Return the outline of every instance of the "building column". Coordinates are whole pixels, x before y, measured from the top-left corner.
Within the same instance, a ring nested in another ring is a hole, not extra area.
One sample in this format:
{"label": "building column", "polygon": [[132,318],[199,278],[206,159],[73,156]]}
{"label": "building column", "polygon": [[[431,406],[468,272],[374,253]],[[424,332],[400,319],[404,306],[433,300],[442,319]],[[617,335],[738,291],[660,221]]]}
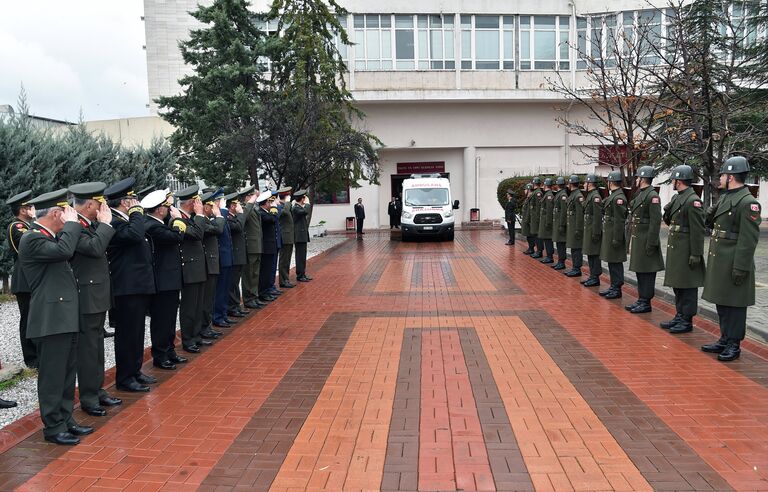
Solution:
{"label": "building column", "polygon": [[461,206],[463,221],[468,222],[470,218],[470,209],[475,208],[477,200],[476,193],[476,147],[466,147],[464,150],[463,170],[464,169],[463,181],[464,185],[463,202]]}

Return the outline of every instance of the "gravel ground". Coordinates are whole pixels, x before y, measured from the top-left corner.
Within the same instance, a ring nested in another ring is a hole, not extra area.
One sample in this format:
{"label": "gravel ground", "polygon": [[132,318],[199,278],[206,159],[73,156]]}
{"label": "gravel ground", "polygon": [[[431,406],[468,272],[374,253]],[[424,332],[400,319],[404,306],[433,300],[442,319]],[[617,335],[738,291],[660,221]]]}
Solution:
{"label": "gravel ground", "polygon": [[[19,311],[16,302],[0,303],[0,359],[3,365],[9,365],[24,366],[18,336]],[[0,410],[0,428],[5,426],[38,409],[37,392],[37,378],[29,377],[7,390],[0,391],[0,398],[17,401],[19,406],[12,409]],[[308,259],[346,240],[346,236],[328,236],[312,239],[308,246]],[[105,365],[108,369],[114,366],[114,347],[113,338],[105,339]],[[147,320],[145,334],[145,347],[150,346],[149,318]],[[293,259],[291,266],[295,266]]]}

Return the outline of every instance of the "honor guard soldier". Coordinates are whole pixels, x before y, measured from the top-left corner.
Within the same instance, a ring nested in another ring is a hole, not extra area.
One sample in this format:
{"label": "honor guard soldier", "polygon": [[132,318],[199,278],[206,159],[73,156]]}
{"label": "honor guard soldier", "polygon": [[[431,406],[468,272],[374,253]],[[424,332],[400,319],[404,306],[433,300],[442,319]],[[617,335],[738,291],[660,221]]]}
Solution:
{"label": "honor guard soldier", "polygon": [[533,185],[529,182],[525,187],[525,196],[521,208],[521,233],[526,239],[528,245],[527,249],[523,251],[523,254],[530,255],[534,253],[535,239],[531,233],[530,222],[531,213],[530,215]]}
{"label": "honor guard soldier", "polygon": [[540,260],[541,263],[546,264],[554,263],[553,254],[554,256],[553,234],[554,214],[554,191],[552,190],[553,180],[547,177],[544,181],[544,191],[540,208],[540,215],[538,233],[538,237],[546,252],[546,256]]}
{"label": "honor guard soldier", "polygon": [[186,227],[180,220],[181,214],[179,210],[172,206],[172,196],[169,189],[149,192],[140,202],[145,211],[145,226],[146,234],[149,238],[152,251],[156,293],[152,296],[149,309],[150,316],[151,350],[154,367],[165,370],[175,370],[177,363],[187,362],[186,358],[178,356],[175,350],[176,320],[179,307],[179,297],[183,284],[182,264],[180,247],[184,238]]}
{"label": "honor guard soldier", "polygon": [[220,209],[216,202],[223,194],[218,190],[212,190],[203,194],[200,198],[204,207],[205,225],[204,229],[203,246],[205,253],[205,259],[207,276],[204,293],[202,322],[200,336],[204,339],[217,339],[222,333],[212,329],[212,324],[217,282],[220,272],[218,239],[224,232],[226,221],[221,215]]}
{"label": "honor guard soldier", "polygon": [[38,397],[45,440],[62,445],[74,445],[80,442],[79,437],[94,432],[92,427],[78,425],[72,414],[73,410],[77,364],[77,349],[79,325],[78,290],[77,282],[69,262],[75,252],[82,229],[75,210],[68,206],[66,188],[41,195],[27,202],[37,208],[38,218],[20,240],[19,251],[22,272],[31,290],[30,308],[27,332],[28,338],[33,339],[38,350]]}
{"label": "honor guard soldier", "polygon": [[116,230],[107,250],[113,289],[116,327],[115,333],[116,386],[120,390],[134,392],[149,392],[149,385],[157,382],[156,378],[142,373],[145,331],[145,317],[150,305],[151,297],[155,292],[155,282],[152,264],[153,259],[150,244],[145,232],[145,218],[133,188],[135,181],[134,177],[129,177],[107,188],[104,193],[113,215],[112,226]]}
{"label": "honor guard soldier", "polygon": [[227,208],[227,214],[226,218],[229,226],[232,243],[232,265],[230,273],[229,299],[227,311],[227,315],[232,318],[242,318],[249,312],[241,307],[241,301],[240,285],[243,268],[247,263],[246,245],[246,241],[244,229],[246,217],[240,199],[240,192],[234,192],[224,197]]}
{"label": "honor guard soldier", "polygon": [[259,300],[266,303],[274,301],[277,298],[269,293],[270,285],[270,280],[269,276],[272,270],[272,261],[277,252],[276,230],[277,214],[276,208],[273,212],[273,198],[271,192],[268,190],[261,193],[257,199],[259,207],[259,214],[261,218],[262,234],[262,255],[259,276]]}
{"label": "honor guard soldier", "polygon": [[220,273],[217,280],[213,313],[213,322],[214,326],[227,328],[233,326],[236,322],[228,318],[229,296],[230,291],[233,260],[233,255],[232,236],[230,228],[230,222],[227,218],[229,214],[229,210],[226,206],[226,200],[223,196],[217,200],[216,206],[220,207],[221,216],[225,223],[223,233],[218,237],[219,255],[219,261]]}
{"label": "honor guard soldier", "polygon": [[568,195],[565,186],[565,180],[563,176],[558,176],[555,182],[555,192],[553,210],[553,241],[556,247],[558,258],[557,262],[552,268],[555,270],[562,270],[566,268],[565,262],[567,255],[566,245],[567,239],[567,203]]}
{"label": "honor guard soldier", "polygon": [[627,258],[625,235],[625,227],[628,208],[627,200],[622,188],[622,178],[621,171],[611,171],[606,179],[611,194],[603,203],[603,220],[602,239],[600,253],[600,258],[608,263],[611,284],[608,289],[598,293],[607,299],[617,299],[622,297],[621,288],[624,282],[624,267],[623,263]]}
{"label": "honor guard soldier", "polygon": [[515,245],[515,231],[516,209],[516,204],[514,196],[514,190],[510,189],[507,189],[506,196],[507,201],[505,205],[505,221],[507,222],[509,237],[508,241],[505,243],[508,245]]}
{"label": "honor guard soldier", "polygon": [[178,229],[183,235],[181,247],[182,284],[179,312],[179,317],[182,345],[183,350],[190,353],[200,353],[200,345],[211,345],[210,341],[201,339],[200,332],[202,327],[205,286],[207,278],[205,253],[203,247],[203,238],[207,220],[203,214],[203,205],[200,199],[198,185],[193,185],[174,193],[180,207],[180,217],[171,221],[172,228]]}
{"label": "honor guard soldier", "polygon": [[572,268],[563,273],[569,277],[580,277],[583,258],[582,248],[583,244],[584,222],[584,196],[580,189],[580,178],[576,175],[571,175],[568,180],[568,188],[569,192],[566,203],[566,216],[567,224],[566,247],[570,249],[571,253]]}
{"label": "honor guard soldier", "polygon": [[15,218],[11,222],[8,227],[8,239],[14,260],[14,266],[11,281],[11,293],[15,295],[20,313],[19,324],[19,335],[24,363],[27,367],[36,368],[38,364],[36,349],[32,340],[26,336],[31,290],[27,282],[20,273],[21,262],[18,257],[19,248],[21,237],[30,227],[35,218],[35,207],[28,202],[32,196],[32,191],[28,190],[9,198],[6,202]]}
{"label": "honor guard soldier", "polygon": [[690,332],[693,328],[693,318],[698,312],[698,288],[704,286],[705,270],[704,259],[705,215],[702,202],[691,187],[694,177],[693,169],[687,165],[682,165],[675,168],[672,173],[672,184],[677,193],[664,210],[663,219],[669,227],[669,235],[667,249],[667,261],[664,285],[674,289],[676,314],[671,320],[660,323],[661,327],[675,334]]}
{"label": "honor guard soldier", "polygon": [[306,190],[299,190],[294,195],[294,201],[292,207],[292,211],[294,223],[294,243],[296,252],[295,256],[296,262],[296,273],[297,281],[304,282],[308,282],[313,279],[306,272],[307,250],[307,245],[310,241],[309,228],[309,220],[311,208],[308,195]]}
{"label": "honor guard soldier", "polygon": [[582,246],[583,254],[587,256],[587,261],[589,269],[589,277],[581,283],[586,287],[595,287],[600,285],[600,276],[602,272],[600,254],[602,239],[603,201],[597,186],[598,179],[595,174],[587,174],[585,186],[587,193],[584,203],[584,230]]}
{"label": "honor guard soldier", "polygon": [[291,196],[292,187],[285,187],[277,191],[282,204],[282,208],[278,217],[282,240],[282,247],[279,254],[279,288],[292,288],[296,285],[290,282],[290,267],[294,246],[294,225]]}
{"label": "honor guard soldier", "polygon": [[259,211],[260,207],[255,203],[260,195],[259,191],[253,188],[245,195],[246,205],[245,209],[246,221],[245,231],[246,237],[247,264],[244,272],[242,282],[242,294],[245,307],[251,309],[259,309],[267,304],[259,300],[259,278],[260,274],[263,248],[263,236],[261,218]]}
{"label": "honor guard soldier", "polygon": [[536,248],[536,251],[530,255],[533,258],[542,258],[544,247],[543,242],[539,236],[539,229],[542,203],[544,192],[541,188],[542,181],[540,177],[534,177],[532,181],[533,189],[529,207],[530,207],[530,230],[533,237]]}
{"label": "honor guard soldier", "polygon": [[664,270],[664,264],[660,244],[660,231],[662,216],[660,197],[652,185],[655,172],[652,166],[640,166],[635,175],[638,192],[630,202],[630,227],[629,234],[630,248],[629,269],[636,273],[638,285],[638,300],[624,308],[634,314],[647,313],[652,311],[651,301],[655,294],[655,284],[657,272]]}
{"label": "honor guard soldier", "polygon": [[120,405],[122,401],[109,395],[103,388],[105,367],[104,350],[104,328],[107,312],[112,306],[110,270],[107,254],[107,249],[115,233],[111,225],[112,214],[103,196],[107,184],[100,182],[93,182],[73,185],[69,188],[82,230],[80,234],[74,255],[70,262],[78,284],[80,321],[77,354],[77,376],[81,409],[86,413],[93,416],[103,416],[107,414],[105,406]]}
{"label": "honor guard soldier", "polygon": [[278,297],[284,293],[275,286],[275,280],[278,274],[278,261],[281,249],[282,249],[282,238],[281,225],[279,219],[282,209],[282,203],[279,197],[277,189],[271,191],[271,200],[272,204],[269,211],[278,217],[275,223],[275,230],[276,252],[273,258],[273,264],[269,275],[270,283],[267,290],[268,294],[274,297]]}
{"label": "honor guard soldier", "polygon": [[755,271],[754,256],[760,233],[761,209],[759,202],[755,199],[744,184],[750,169],[746,158],[739,156],[727,159],[720,170],[720,184],[721,196],[714,213],[703,295],[703,299],[715,304],[718,313],[721,336],[717,342],[702,346],[702,351],[717,353],[719,361],[731,361],[740,357],[740,343],[745,337],[746,329],[747,307],[755,304]]}

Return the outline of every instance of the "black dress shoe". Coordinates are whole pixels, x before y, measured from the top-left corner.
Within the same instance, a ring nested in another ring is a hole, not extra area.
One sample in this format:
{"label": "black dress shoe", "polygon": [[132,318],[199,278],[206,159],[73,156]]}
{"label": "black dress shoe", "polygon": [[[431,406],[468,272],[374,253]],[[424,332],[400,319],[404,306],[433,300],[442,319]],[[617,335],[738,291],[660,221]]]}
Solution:
{"label": "black dress shoe", "polygon": [[136,380],[141,384],[146,385],[152,384],[156,384],[158,380],[153,376],[147,375],[143,373],[140,372],[138,376],[136,376]]}
{"label": "black dress shoe", "polygon": [[211,331],[204,331],[200,333],[200,336],[204,339],[215,339],[219,337],[219,335],[217,335]]}
{"label": "black dress shoe", "polygon": [[153,361],[153,366],[160,369],[167,370],[174,370],[176,369],[176,365],[169,360],[164,360],[162,361]]}
{"label": "black dress shoe", "polygon": [[559,262],[552,267],[555,270],[563,270],[567,267],[566,266],[563,262]]}
{"label": "black dress shoe", "polygon": [[693,331],[693,322],[682,319],[679,323],[673,326],[668,331],[673,334],[680,334],[689,332]]}
{"label": "black dress shoe", "polygon": [[263,307],[265,305],[261,303],[251,302],[249,302],[245,304],[245,307],[251,309],[259,309]]}
{"label": "black dress shoe", "polygon": [[101,417],[107,415],[106,409],[100,406],[96,406],[92,407],[88,406],[81,406],[81,410],[87,414],[93,416]]}
{"label": "black dress shoe", "polygon": [[188,358],[180,356],[174,353],[168,356],[169,361],[176,364],[188,362]]}
{"label": "black dress shoe", "polygon": [[514,245],[514,243],[510,241],[508,241],[504,244],[507,245]]}
{"label": "black dress shoe", "polygon": [[211,329],[208,330],[209,332],[218,337],[219,337],[223,335],[223,332],[218,331],[211,328]]}
{"label": "black dress shoe", "polygon": [[721,337],[720,339],[713,343],[703,345],[701,348],[702,351],[709,353],[718,353],[718,354],[723,352],[727,346],[727,342],[725,338]]}
{"label": "black dress shoe", "polygon": [[727,362],[735,360],[740,357],[740,348],[738,342],[736,343],[729,343],[726,347],[716,358],[720,361]]}
{"label": "black dress shoe", "polygon": [[200,349],[198,345],[191,345],[189,346],[183,346],[182,349],[187,352],[190,353],[199,353],[200,351]]}
{"label": "black dress shoe", "polygon": [[259,301],[265,303],[270,303],[277,299],[276,298],[272,296],[263,295],[265,296],[259,296]]}
{"label": "black dress shoe", "polygon": [[613,292],[613,288],[611,287],[608,288],[608,289],[601,291],[598,292],[598,294],[602,297],[604,297],[610,293]]}
{"label": "black dress shoe", "polygon": [[582,273],[581,270],[574,269],[564,274],[568,277],[581,277]]}
{"label": "black dress shoe", "polygon": [[314,279],[310,276],[305,274],[302,277],[303,280],[304,278],[304,281],[310,281]]}
{"label": "black dress shoe", "polygon": [[199,343],[200,346],[209,346],[213,345],[213,342],[209,340],[205,339],[202,339]]}
{"label": "black dress shoe", "polygon": [[670,320],[659,323],[659,325],[661,328],[669,330],[670,329],[679,323],[683,319],[681,314],[677,313],[676,313],[674,317]]}
{"label": "black dress shoe", "polygon": [[534,252],[531,250],[526,250],[522,252],[524,253],[522,254],[527,255],[532,255]]}
{"label": "black dress shoe", "polygon": [[549,264],[554,263],[554,259],[552,258],[547,257],[539,261],[543,264]]}
{"label": "black dress shoe", "polygon": [[583,282],[584,287],[595,287],[600,286],[600,282],[599,279],[594,278],[590,278]]}
{"label": "black dress shoe", "polygon": [[302,282],[309,282],[310,280],[305,277],[297,277],[297,281]]}
{"label": "black dress shoe", "polygon": [[125,385],[117,384],[116,387],[119,390],[129,392],[149,392],[150,390],[149,386],[147,386],[136,381],[132,381]]}
{"label": "black dress shoe", "polygon": [[604,296],[606,300],[607,299],[618,299],[622,298],[622,292],[619,288],[618,290],[613,290]]}
{"label": "black dress shoe", "polygon": [[99,401],[100,405],[105,406],[117,406],[122,404],[122,400],[119,398],[114,397],[110,395],[104,395],[99,397]]}
{"label": "black dress shoe", "polygon": [[75,445],[80,443],[80,439],[68,432],[64,432],[49,436],[45,436],[44,439],[49,442],[60,445]]}
{"label": "black dress shoe", "polygon": [[242,318],[246,316],[247,315],[239,311],[231,311],[227,313],[228,318],[229,317],[236,318]]}
{"label": "black dress shoe", "polygon": [[625,310],[630,311],[630,312],[636,307],[637,307],[640,302],[640,300],[639,299],[634,302],[634,303],[627,305],[624,306]]}
{"label": "black dress shoe", "polygon": [[543,254],[539,252],[535,252],[529,256],[532,258],[542,258],[543,256]]}
{"label": "black dress shoe", "polygon": [[75,424],[75,425],[68,426],[68,432],[75,436],[83,436],[91,434],[94,432],[94,428],[90,426],[83,426]]}
{"label": "black dress shoe", "polygon": [[13,408],[18,406],[17,402],[8,400],[3,400],[5,399],[0,398],[0,409],[6,409]]}
{"label": "black dress shoe", "polygon": [[280,288],[286,288],[288,289],[296,287],[296,285],[291,283],[280,283]]}
{"label": "black dress shoe", "polygon": [[642,301],[636,306],[632,309],[631,308],[630,313],[635,314],[641,314],[648,313],[652,312],[652,307],[649,301]]}
{"label": "black dress shoe", "polygon": [[274,297],[275,296],[281,296],[284,292],[277,289],[272,289],[267,292]]}

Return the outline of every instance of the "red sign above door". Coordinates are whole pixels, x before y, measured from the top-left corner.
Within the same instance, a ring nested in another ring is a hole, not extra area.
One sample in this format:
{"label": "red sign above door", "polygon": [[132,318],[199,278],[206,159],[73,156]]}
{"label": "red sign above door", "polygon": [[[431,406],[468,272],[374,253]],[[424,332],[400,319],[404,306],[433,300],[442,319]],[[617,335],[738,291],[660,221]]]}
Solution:
{"label": "red sign above door", "polygon": [[407,163],[397,163],[397,174],[420,173],[445,173],[445,162],[409,162]]}

